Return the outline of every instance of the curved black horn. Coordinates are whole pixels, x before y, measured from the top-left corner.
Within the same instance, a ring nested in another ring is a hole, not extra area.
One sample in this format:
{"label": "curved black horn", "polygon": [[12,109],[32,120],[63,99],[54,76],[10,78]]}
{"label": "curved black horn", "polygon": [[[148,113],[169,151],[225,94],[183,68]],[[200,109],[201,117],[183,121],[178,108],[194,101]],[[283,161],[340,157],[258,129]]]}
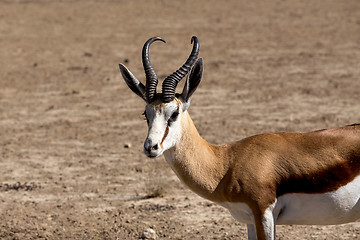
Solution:
{"label": "curved black horn", "polygon": [[164,41],[161,37],[152,37],[144,44],[142,52],[142,61],[146,76],[146,99],[149,103],[153,100],[155,95],[156,95],[156,89],[158,82],[158,78],[149,58],[149,48],[151,44],[155,41],[159,40],[165,43],[165,39]]}
{"label": "curved black horn", "polygon": [[189,71],[196,60],[199,52],[199,41],[197,37],[193,36],[190,43],[194,43],[192,51],[186,62],[175,72],[168,76],[164,81],[162,85],[162,101],[166,103],[171,101],[174,100],[176,87],[178,83]]}

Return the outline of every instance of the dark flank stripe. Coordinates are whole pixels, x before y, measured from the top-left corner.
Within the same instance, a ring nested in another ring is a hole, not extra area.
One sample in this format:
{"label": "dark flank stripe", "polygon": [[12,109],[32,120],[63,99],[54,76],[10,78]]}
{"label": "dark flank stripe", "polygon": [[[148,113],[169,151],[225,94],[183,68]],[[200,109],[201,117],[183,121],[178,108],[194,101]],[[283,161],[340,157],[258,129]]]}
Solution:
{"label": "dark flank stripe", "polygon": [[[315,146],[317,145],[318,151],[311,153],[314,162],[317,162],[318,170],[314,172],[306,171],[297,171],[297,173],[289,175],[282,179],[277,186],[276,195],[280,196],[287,193],[322,193],[334,191],[354,180],[358,176],[360,176],[360,144],[359,140],[351,140],[355,138],[359,139],[358,130],[359,124],[353,124],[339,130],[336,138],[331,141],[328,141],[326,145],[318,145],[310,138],[306,139]],[[336,149],[333,155],[329,155],[325,153],[326,146]],[[323,139],[318,139],[319,142],[330,139],[330,137]],[[349,137],[347,142],[341,142],[345,137]],[[306,153],[304,150],[303,160],[307,159]],[[300,155],[297,159],[301,159]]]}
{"label": "dark flank stripe", "polygon": [[357,152],[353,152],[348,155],[345,163],[339,164],[327,169],[322,170],[315,174],[293,176],[289,178],[284,180],[278,185],[276,193],[278,197],[287,193],[322,193],[334,191],[354,180],[358,176],[360,175],[360,150]]}
{"label": "dark flank stripe", "polygon": [[360,126],[360,123],[354,123],[356,124],[346,125],[349,126]]}
{"label": "dark flank stripe", "polygon": [[[230,159],[231,169],[224,177],[218,186],[226,201],[235,202],[250,202],[255,199],[265,206],[273,203],[276,198],[286,194],[299,193],[314,194],[332,192],[351,182],[360,175],[360,125],[349,126],[306,133],[281,133],[261,134],[247,138],[230,145],[226,150],[232,154]],[[221,156],[222,148],[216,146],[214,150],[217,155]]]}

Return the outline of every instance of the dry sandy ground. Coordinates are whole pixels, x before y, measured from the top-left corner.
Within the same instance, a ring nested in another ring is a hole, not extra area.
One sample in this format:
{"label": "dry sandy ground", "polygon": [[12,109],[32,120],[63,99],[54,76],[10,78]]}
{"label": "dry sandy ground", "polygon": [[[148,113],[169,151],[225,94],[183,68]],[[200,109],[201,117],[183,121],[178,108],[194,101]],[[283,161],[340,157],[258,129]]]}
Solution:
{"label": "dry sandy ground", "polygon": [[[149,37],[161,35],[168,43],[155,43],[151,50],[152,62],[161,78],[175,70],[183,63],[191,50],[190,39],[193,34],[199,37],[205,65],[203,81],[193,98],[190,114],[203,137],[212,143],[225,143],[258,133],[280,131],[308,131],[360,122],[360,0],[318,1],[238,1],[189,1],[90,1],[2,0],[0,6],[0,239],[139,239],[146,228],[155,229],[159,239],[246,239],[245,225],[235,222],[227,211],[197,196],[181,184],[162,157],[154,160],[147,159],[141,152],[147,129],[142,117],[144,103],[127,88],[118,71],[118,63],[124,62],[140,80],[145,80],[140,57],[143,44]],[[278,226],[277,239],[360,239],[360,223],[337,226]]]}

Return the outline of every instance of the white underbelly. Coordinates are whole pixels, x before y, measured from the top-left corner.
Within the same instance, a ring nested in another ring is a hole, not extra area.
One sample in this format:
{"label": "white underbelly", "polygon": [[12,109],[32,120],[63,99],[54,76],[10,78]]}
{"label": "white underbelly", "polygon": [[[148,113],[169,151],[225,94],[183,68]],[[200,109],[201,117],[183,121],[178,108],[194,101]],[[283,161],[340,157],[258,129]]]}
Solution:
{"label": "white underbelly", "polygon": [[[300,225],[327,225],[347,223],[356,221],[360,219],[360,175],[351,182],[335,191],[321,194],[304,194],[298,193],[290,194],[286,194],[278,198],[273,207],[273,214],[277,225],[287,225],[291,224]],[[218,203],[228,209],[234,218],[241,222],[248,224],[254,221],[253,215],[249,207],[245,203],[223,202],[222,203]]]}
{"label": "white underbelly", "polygon": [[357,177],[351,182],[335,191],[321,194],[287,194],[278,198],[273,212],[275,217],[277,216],[276,224],[313,224],[322,225],[339,224],[353,222],[360,219],[360,177]]}
{"label": "white underbelly", "polygon": [[254,220],[253,214],[251,210],[248,206],[248,205],[244,203],[234,202],[219,202],[218,204],[228,209],[231,214],[234,218],[242,223],[251,224],[255,221]]}

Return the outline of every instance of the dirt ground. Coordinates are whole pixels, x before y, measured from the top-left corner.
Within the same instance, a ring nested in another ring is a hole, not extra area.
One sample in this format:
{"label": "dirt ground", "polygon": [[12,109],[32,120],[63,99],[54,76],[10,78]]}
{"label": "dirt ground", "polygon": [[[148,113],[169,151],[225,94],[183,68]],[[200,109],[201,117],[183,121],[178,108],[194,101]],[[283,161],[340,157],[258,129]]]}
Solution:
{"label": "dirt ground", "polygon": [[[319,1],[305,0],[247,1],[241,0],[213,1],[202,0],[162,1],[92,1],[2,0],[0,6],[0,239],[140,239],[145,229],[153,229],[159,239],[246,239],[246,226],[236,222],[226,210],[195,195],[180,182],[162,157],[148,160],[142,152],[142,146],[148,129],[141,115],[145,104],[127,88],[119,73],[118,63],[125,63],[140,80],[145,80],[141,62],[141,49],[145,41],[152,36],[162,36],[168,43],[154,43],[151,49],[152,62],[161,79],[175,70],[185,61],[191,50],[190,38],[197,34],[201,45],[200,56],[204,58],[205,70],[202,83],[194,95],[189,111],[201,135],[210,142],[219,144],[234,141],[257,133],[280,131],[308,131],[360,122],[360,0]],[[277,226],[277,239],[360,239],[360,222],[337,226]]]}

